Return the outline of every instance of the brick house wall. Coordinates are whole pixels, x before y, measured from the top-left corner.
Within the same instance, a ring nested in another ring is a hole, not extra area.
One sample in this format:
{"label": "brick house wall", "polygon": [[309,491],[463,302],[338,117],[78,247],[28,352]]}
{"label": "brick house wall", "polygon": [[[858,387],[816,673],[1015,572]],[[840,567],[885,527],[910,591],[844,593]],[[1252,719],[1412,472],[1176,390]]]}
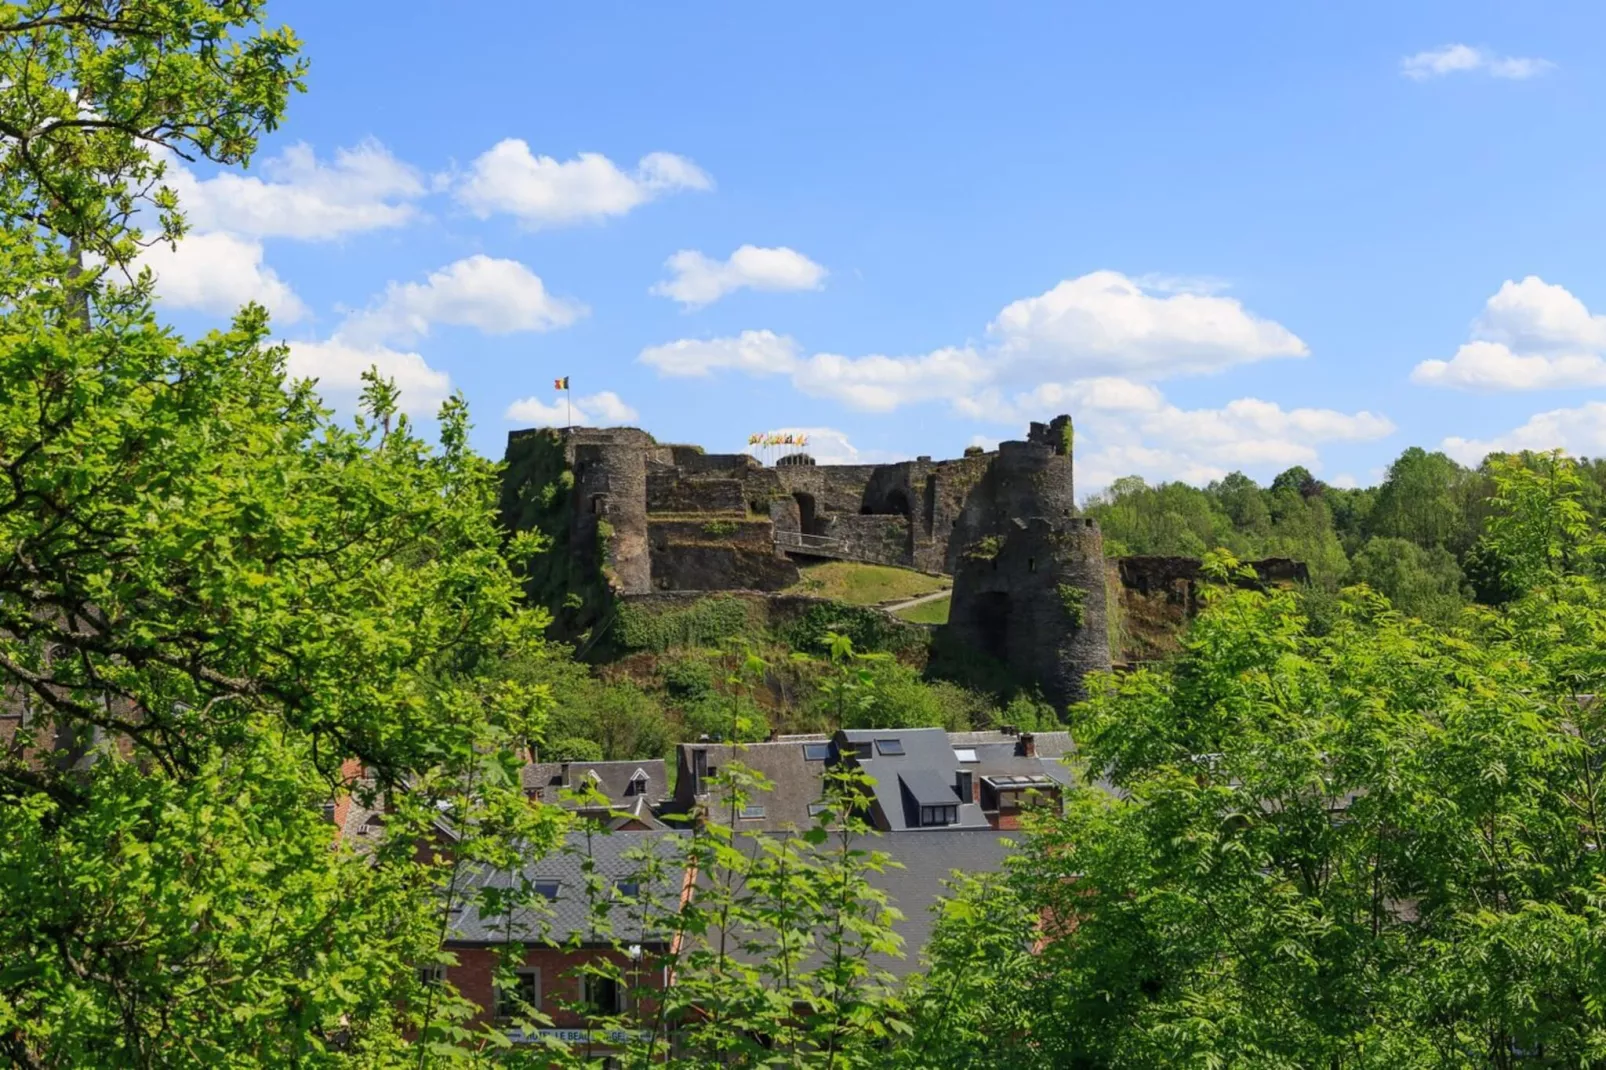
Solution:
{"label": "brick house wall", "polygon": [[[622,952],[603,948],[564,949],[536,947],[526,950],[523,966],[540,970],[538,1010],[551,1019],[553,1028],[584,1028],[586,1020],[575,1011],[562,1006],[562,1002],[579,1002],[581,978],[577,969],[590,962],[612,960],[628,973],[628,959]],[[447,978],[463,996],[479,1006],[481,1011],[472,1021],[476,1025],[490,1022],[494,1016],[495,1000],[494,978],[496,955],[495,948],[480,946],[449,946],[458,962],[446,969]],[[642,983],[654,989],[663,987],[663,967],[657,964],[659,957],[650,950],[643,956]]]}

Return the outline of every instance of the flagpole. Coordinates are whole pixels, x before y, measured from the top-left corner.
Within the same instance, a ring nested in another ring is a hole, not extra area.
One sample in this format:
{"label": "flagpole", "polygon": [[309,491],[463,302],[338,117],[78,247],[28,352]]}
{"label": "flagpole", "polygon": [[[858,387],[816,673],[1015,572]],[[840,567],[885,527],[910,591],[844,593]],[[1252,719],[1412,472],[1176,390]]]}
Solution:
{"label": "flagpole", "polygon": [[569,428],[572,430],[572,391],[569,382],[569,377],[565,376],[564,379],[567,416]]}

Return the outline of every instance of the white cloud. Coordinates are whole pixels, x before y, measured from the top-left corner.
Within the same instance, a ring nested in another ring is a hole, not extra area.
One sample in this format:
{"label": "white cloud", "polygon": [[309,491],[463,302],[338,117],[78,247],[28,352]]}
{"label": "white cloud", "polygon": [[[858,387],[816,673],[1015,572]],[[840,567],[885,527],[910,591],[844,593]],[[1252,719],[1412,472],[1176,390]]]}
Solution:
{"label": "white cloud", "polygon": [[638,359],[663,375],[675,377],[704,377],[715,371],[738,370],[757,376],[789,373],[796,368],[799,356],[799,345],[792,339],[767,330],[745,331],[740,336],[705,340],[685,339],[644,349]]}
{"label": "white cloud", "polygon": [[306,315],[307,308],[288,285],[263,263],[263,249],[260,242],[219,232],[190,234],[173,246],[161,242],[141,252],[136,266],[150,268],[156,277],[156,293],[167,305],[224,316],[231,315],[251,300],[266,307],[279,324],[292,323]]}
{"label": "white cloud", "polygon": [[1547,72],[1556,66],[1551,61],[1539,58],[1515,57],[1503,57],[1488,51],[1463,44],[1450,44],[1437,49],[1424,51],[1404,58],[1401,62],[1402,73],[1413,80],[1422,81],[1457,73],[1483,73],[1498,78],[1514,80],[1527,79]]}
{"label": "white cloud", "polygon": [[683,340],[645,349],[639,359],[668,376],[704,375],[729,368],[757,375],[791,374],[796,388],[813,396],[834,398],[861,410],[885,412],[907,404],[947,399],[963,412],[998,406],[998,391],[1011,383],[1122,380],[1130,393],[1130,381],[1215,371],[1250,361],[1306,355],[1307,346],[1283,326],[1248,313],[1237,300],[1186,292],[1158,296],[1117,272],[1100,271],[1064,282],[1042,295],[1013,302],[988,327],[995,343],[988,347],[949,347],[914,356],[816,354],[805,359],[796,343],[767,331],[749,331],[734,339]]}
{"label": "white cloud", "polygon": [[1303,357],[1309,353],[1306,344],[1281,324],[1252,315],[1235,299],[1192,292],[1148,292],[1137,282],[1115,271],[1098,271],[1062,282],[1043,294],[1013,302],[1000,312],[987,331],[997,342],[1002,356],[1018,364],[1051,367],[1068,379],[1110,374],[1146,378],[1213,372],[1244,363],[1279,357]]}
{"label": "white cloud", "polygon": [[1592,401],[1577,407],[1552,410],[1536,414],[1520,426],[1504,434],[1483,440],[1451,437],[1442,440],[1441,449],[1462,464],[1476,465],[1490,452],[1527,450],[1544,451],[1560,448],[1576,455],[1600,456],[1606,453],[1606,402]]}
{"label": "white cloud", "polygon": [[981,356],[969,348],[943,349],[919,357],[891,357],[879,355],[851,358],[833,354],[817,354],[796,367],[793,381],[800,390],[813,396],[833,398],[859,410],[888,412],[902,405],[948,398],[973,390],[989,380],[992,373]]}
{"label": "white cloud", "polygon": [[1365,411],[1350,413],[1314,408],[1291,408],[1258,398],[1238,398],[1218,408],[1184,409],[1168,402],[1153,387],[1116,380],[1096,380],[1045,387],[1017,397],[997,413],[977,413],[1020,423],[1062,410],[1077,416],[1077,480],[1084,493],[1102,487],[1120,476],[1136,473],[1152,478],[1207,482],[1238,468],[1269,475],[1296,464],[1320,469],[1320,446],[1328,443],[1378,440],[1394,432],[1394,424],[1385,417]]}
{"label": "white cloud", "polygon": [[684,190],[711,190],[712,179],[688,159],[668,153],[652,153],[642,158],[633,174],[625,172],[600,153],[583,153],[568,162],[533,154],[525,141],[509,137],[476,158],[467,175],[457,181],[455,192],[460,203],[482,219],[496,213],[511,214],[530,227],[566,225],[621,215],[663,194]]}
{"label": "white cloud", "polygon": [[698,251],[681,249],[665,262],[675,277],[653,285],[651,293],[672,298],[690,309],[707,305],[734,291],[744,288],[765,291],[819,290],[827,273],[825,268],[797,251],[786,247],[766,248],[743,244],[725,260],[715,260]]}
{"label": "white cloud", "polygon": [[[1020,426],[1065,410],[1078,415],[1078,469],[1096,486],[1134,470],[1161,477],[1208,481],[1239,467],[1276,471],[1296,463],[1317,467],[1321,443],[1377,439],[1392,433],[1395,425],[1379,414],[1315,408],[1289,408],[1256,398],[1240,398],[1218,408],[1186,410],[1169,403],[1152,381],[1170,376],[1211,372],[1250,361],[1306,355],[1307,346],[1280,324],[1252,315],[1237,301],[1206,293],[1200,284],[1141,284],[1115,272],[1095,272],[1010,305],[993,321],[988,347],[954,346],[915,356],[804,354],[796,342],[768,331],[749,331],[736,338],[688,339],[644,350],[639,359],[664,375],[689,377],[736,370],[755,376],[788,375],[798,391],[878,413],[921,402],[946,402],[958,416]],[[979,445],[996,441],[978,436]]]}
{"label": "white cloud", "polygon": [[1472,340],[1462,345],[1450,360],[1426,360],[1414,367],[1411,378],[1418,383],[1475,390],[1502,391],[1606,386],[1606,316],[1592,314],[1582,302],[1562,286],[1547,283],[1534,275],[1517,282],[1507,280],[1488,301],[1472,328]]}
{"label": "white cloud", "polygon": [[170,162],[166,181],[179,196],[180,207],[192,228],[199,231],[222,231],[254,237],[285,237],[306,240],[327,240],[358,232],[402,226],[417,217],[416,201],[427,191],[421,175],[372,139],[351,148],[337,149],[332,164],[318,161],[312,148],[304,143],[292,145],[263,165],[263,177],[226,171],[203,181],[176,161]]}
{"label": "white cloud", "polygon": [[446,373],[430,367],[421,355],[380,346],[353,345],[337,340],[288,343],[287,371],[293,378],[317,378],[320,392],[329,403],[341,407],[351,407],[362,387],[361,374],[371,368],[391,379],[399,389],[399,405],[404,412],[431,416],[450,393],[450,379]]}
{"label": "white cloud", "polygon": [[1359,486],[1358,480],[1353,474],[1343,473],[1334,476],[1329,482],[1332,486],[1342,489],[1353,489]]}
{"label": "white cloud", "polygon": [[630,423],[640,418],[638,412],[619,398],[615,392],[605,391],[576,400],[571,407],[562,396],[557,396],[548,404],[533,396],[513,401],[504,414],[507,420],[534,426],[613,426]]}
{"label": "white cloud", "polygon": [[477,255],[455,262],[430,274],[424,283],[391,283],[375,306],[350,316],[337,333],[342,339],[366,344],[388,340],[406,343],[427,335],[434,324],[474,327],[487,334],[498,335],[524,331],[543,331],[571,324],[588,311],[579,303],[549,295],[541,279],[520,262]]}

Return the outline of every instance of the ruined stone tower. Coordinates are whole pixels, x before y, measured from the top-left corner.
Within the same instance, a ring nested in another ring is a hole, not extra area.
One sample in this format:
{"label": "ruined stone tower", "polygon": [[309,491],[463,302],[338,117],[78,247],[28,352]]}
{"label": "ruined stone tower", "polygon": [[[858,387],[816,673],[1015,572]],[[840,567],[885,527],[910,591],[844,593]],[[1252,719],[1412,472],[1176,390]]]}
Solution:
{"label": "ruined stone tower", "polygon": [[653,444],[650,436],[635,428],[570,431],[567,438],[573,475],[573,546],[594,547],[611,587],[621,592],[640,592],[650,590],[646,495],[647,485],[647,451]]}
{"label": "ruined stone tower", "polygon": [[1062,415],[1048,425],[1033,423],[1026,442],[1003,442],[977,490],[978,505],[984,505],[991,530],[976,536],[958,554],[948,629],[953,640],[991,656],[1042,687],[1045,697],[1059,707],[1086,697],[1083,678],[1089,671],[1108,671],[1111,664],[1107,625],[1107,598],[1102,538],[1094,520],[1075,516],[1072,471],[1073,440],[1070,418]]}

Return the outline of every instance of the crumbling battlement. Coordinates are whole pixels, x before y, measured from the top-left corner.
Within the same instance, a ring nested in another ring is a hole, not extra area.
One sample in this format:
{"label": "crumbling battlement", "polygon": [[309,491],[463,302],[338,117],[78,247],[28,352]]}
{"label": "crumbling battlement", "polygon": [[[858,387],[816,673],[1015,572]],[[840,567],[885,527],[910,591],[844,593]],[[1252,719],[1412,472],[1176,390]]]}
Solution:
{"label": "crumbling battlement", "polygon": [[[801,456],[769,466],[746,454],[709,454],[691,445],[661,445],[636,428],[547,431],[560,437],[572,477],[571,548],[595,554],[613,596],[633,598],[659,591],[782,590],[798,581],[796,561],[824,557],[902,566],[956,575],[949,628],[962,640],[1037,682],[1056,703],[1081,698],[1084,673],[1110,667],[1102,543],[1096,525],[1074,514],[1072,421],[1062,415],[1048,423],[1033,423],[1025,440],[1000,443],[999,449],[936,462],[928,457],[887,465],[821,465]],[[504,488],[510,501],[528,497],[530,488]]]}
{"label": "crumbling battlement", "polygon": [[[1039,516],[1067,519],[1074,512],[1070,420],[1064,415],[1047,424],[1033,423],[1025,441],[1003,443],[997,451],[935,462],[929,456],[887,465],[820,465],[799,454],[769,466],[746,454],[710,454],[695,446],[661,444],[637,428],[519,431],[510,436],[510,458],[523,435],[558,435],[573,478],[571,546],[594,554],[612,590],[622,594],[679,588],[686,582],[708,590],[767,583],[784,586],[796,580],[795,568],[775,567],[753,560],[754,554],[786,561],[818,557],[858,560],[953,574],[965,547],[989,536],[1003,536],[1011,520]],[[745,528],[741,541],[648,543],[648,527],[656,519],[714,516],[766,524],[767,549]]]}

